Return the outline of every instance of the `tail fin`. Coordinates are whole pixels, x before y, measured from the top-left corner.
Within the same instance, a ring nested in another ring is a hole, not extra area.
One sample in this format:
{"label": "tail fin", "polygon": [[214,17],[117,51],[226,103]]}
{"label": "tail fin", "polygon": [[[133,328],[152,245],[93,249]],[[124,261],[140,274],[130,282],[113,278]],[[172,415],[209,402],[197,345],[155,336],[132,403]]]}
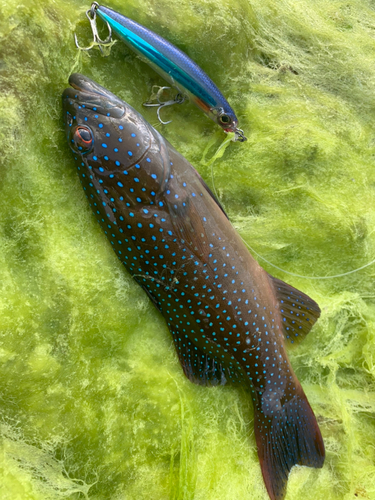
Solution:
{"label": "tail fin", "polygon": [[318,468],[323,466],[325,456],[324,443],[314,414],[302,389],[299,388],[297,395],[289,401],[282,405],[281,409],[273,412],[272,417],[267,417],[259,409],[255,410],[255,432],[259,458],[265,485],[271,500],[280,500],[284,499],[289,472],[295,464]]}

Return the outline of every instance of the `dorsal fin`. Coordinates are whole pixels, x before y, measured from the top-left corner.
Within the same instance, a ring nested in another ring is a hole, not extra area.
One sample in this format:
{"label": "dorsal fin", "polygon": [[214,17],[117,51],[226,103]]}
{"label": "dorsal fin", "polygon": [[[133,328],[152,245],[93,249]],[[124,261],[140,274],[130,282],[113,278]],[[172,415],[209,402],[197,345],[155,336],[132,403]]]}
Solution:
{"label": "dorsal fin", "polygon": [[275,290],[277,298],[280,304],[280,312],[282,317],[283,331],[285,339],[292,344],[299,343],[308,334],[320,315],[320,309],[317,303],[304,293],[282,281],[270,275],[268,275]]}

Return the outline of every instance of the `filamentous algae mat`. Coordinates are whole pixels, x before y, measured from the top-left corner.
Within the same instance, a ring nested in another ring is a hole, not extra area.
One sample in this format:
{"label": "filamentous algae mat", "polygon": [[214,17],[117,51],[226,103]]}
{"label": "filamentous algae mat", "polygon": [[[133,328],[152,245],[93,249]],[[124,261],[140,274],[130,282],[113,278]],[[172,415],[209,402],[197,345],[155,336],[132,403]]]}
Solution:
{"label": "filamentous algae mat", "polygon": [[[2,499],[151,499],[266,500],[253,433],[253,410],[246,390],[228,386],[208,389],[191,384],[182,374],[166,324],[142,291],[125,272],[90,213],[66,145],[61,117],[61,94],[72,72],[78,71],[99,82],[136,108],[193,164],[217,195],[238,231],[256,252],[283,270],[305,277],[335,276],[360,268],[375,259],[374,168],[375,136],[373,122],[375,103],[375,7],[371,1],[324,2],[262,1],[243,2],[113,2],[108,5],[156,31],[186,52],[218,85],[236,112],[249,140],[243,144],[231,144],[210,168],[209,161],[223,140],[222,132],[189,103],[165,111],[165,118],[174,122],[161,128],[153,110],[141,107],[154,85],[163,85],[162,79],[118,42],[106,59],[97,51],[79,53],[72,42],[75,30],[83,43],[91,40],[83,1],[0,1],[0,6],[1,159],[0,164],[0,286],[1,462],[0,493]],[[374,432],[375,266],[345,276],[323,280],[291,276],[258,259],[265,270],[310,295],[321,306],[322,316],[304,342],[290,352],[291,363],[316,414],[327,449],[324,469],[295,468],[290,475],[286,500],[313,499],[375,499]]]}

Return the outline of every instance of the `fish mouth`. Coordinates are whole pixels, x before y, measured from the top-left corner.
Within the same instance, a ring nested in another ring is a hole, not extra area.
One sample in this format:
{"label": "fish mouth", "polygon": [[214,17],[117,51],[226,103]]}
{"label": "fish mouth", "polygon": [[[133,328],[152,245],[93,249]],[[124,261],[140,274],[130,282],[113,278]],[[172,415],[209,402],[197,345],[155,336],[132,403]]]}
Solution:
{"label": "fish mouth", "polygon": [[122,103],[122,102],[117,96],[87,77],[81,74],[77,73],[72,73],[69,78],[69,82],[70,86],[79,91],[93,96],[98,96]]}
{"label": "fish mouth", "polygon": [[65,89],[63,96],[63,100],[68,99],[70,105],[81,106],[94,110],[98,113],[116,118],[120,118],[126,113],[125,103],[114,94],[87,77],[78,73],[73,73],[69,78],[69,83],[72,87]]}

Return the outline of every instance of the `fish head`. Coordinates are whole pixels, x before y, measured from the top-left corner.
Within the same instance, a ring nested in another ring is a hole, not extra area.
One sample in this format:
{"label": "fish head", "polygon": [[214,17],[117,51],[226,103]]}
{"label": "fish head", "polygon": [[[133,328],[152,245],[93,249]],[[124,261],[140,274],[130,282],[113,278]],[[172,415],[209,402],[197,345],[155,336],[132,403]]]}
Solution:
{"label": "fish head", "polygon": [[[143,144],[138,146],[138,158],[131,157],[132,162],[140,157],[149,145],[150,133],[146,124],[140,115],[129,105],[95,82],[80,74],[72,74],[69,79],[71,87],[66,89],[63,94],[63,103],[66,135],[69,145],[73,152],[82,156],[98,154],[104,157],[107,150],[114,149],[120,145],[124,140],[119,141],[120,130],[125,139],[129,135],[129,144],[131,143],[132,133],[142,132],[139,136]],[[106,147],[101,147],[104,143]]]}
{"label": "fish head", "polygon": [[72,74],[69,79],[70,88],[65,89],[62,96],[66,138],[75,158],[78,170],[89,169],[89,177],[94,183],[99,183],[101,188],[113,188],[114,181],[122,174],[122,183],[129,182],[133,179],[139,179],[139,188],[149,192],[160,192],[162,188],[162,181],[168,176],[169,162],[163,153],[166,149],[164,139],[152,126],[148,124],[138,112],[128,104],[95,82],[80,74]]}

